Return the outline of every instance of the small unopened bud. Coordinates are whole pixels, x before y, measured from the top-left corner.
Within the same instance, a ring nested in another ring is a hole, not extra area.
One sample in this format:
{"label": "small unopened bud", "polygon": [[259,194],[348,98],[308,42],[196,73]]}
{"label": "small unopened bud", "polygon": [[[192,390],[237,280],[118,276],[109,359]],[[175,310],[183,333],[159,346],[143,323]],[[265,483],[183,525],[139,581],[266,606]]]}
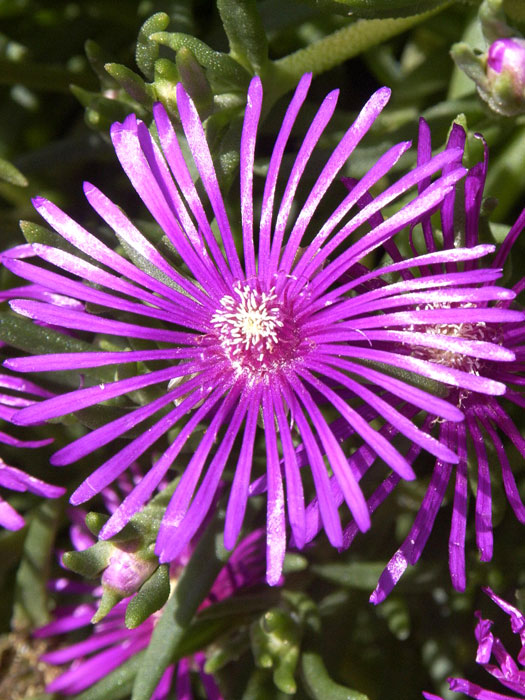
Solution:
{"label": "small unopened bud", "polygon": [[510,115],[525,111],[525,39],[515,37],[498,39],[492,43],[488,50],[486,67],[487,85],[493,101],[492,107],[501,113]]}
{"label": "small unopened bud", "polygon": [[122,544],[118,547],[115,547],[110,557],[108,565],[104,571],[101,580],[104,587],[108,587],[119,593],[124,597],[128,596],[136,592],[141,586],[151,575],[158,566],[158,560],[148,560],[143,558],[133,545],[126,546]]}

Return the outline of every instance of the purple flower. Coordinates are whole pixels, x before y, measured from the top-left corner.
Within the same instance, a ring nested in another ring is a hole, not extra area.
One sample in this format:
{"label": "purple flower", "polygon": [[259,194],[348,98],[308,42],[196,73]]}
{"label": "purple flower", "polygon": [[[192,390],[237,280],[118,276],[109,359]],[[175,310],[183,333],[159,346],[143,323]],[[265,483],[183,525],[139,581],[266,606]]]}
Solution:
{"label": "purple flower", "polygon": [[[514,298],[525,286],[525,277],[510,290],[507,299],[502,298],[491,308],[488,300],[479,304],[496,315],[479,322],[469,316],[470,304],[452,305],[457,317],[456,324],[420,326],[419,347],[411,347],[411,355],[479,377],[483,375],[507,387],[504,397],[488,394],[467,386],[451,388],[446,398],[466,415],[462,423],[427,417],[422,427],[430,433],[435,432],[439,440],[460,456],[455,468],[454,498],[449,543],[449,562],[452,582],[457,591],[465,588],[465,545],[468,504],[467,457],[477,466],[477,487],[475,497],[475,519],[476,541],[482,561],[491,561],[493,549],[491,486],[491,464],[500,468],[505,494],[518,520],[525,524],[525,512],[501,437],[506,436],[525,457],[525,441],[504,407],[503,399],[511,405],[525,407],[525,398],[519,390],[523,383],[523,360],[525,356],[525,330],[522,313],[514,310],[512,318],[505,315]],[[386,567],[370,600],[376,604],[382,602],[391,591],[409,565],[415,565],[422,554],[455,467],[449,460],[437,457],[428,487],[411,530]],[[465,200],[463,213],[465,245],[475,250],[478,245],[479,219],[488,157],[486,147],[484,159],[469,172],[464,183]],[[525,224],[525,211],[523,211],[493,258],[489,269],[480,271],[480,290],[487,289],[491,282],[501,276],[503,266],[513,245]],[[441,221],[444,248],[454,250],[459,233],[454,218],[455,193],[450,193],[445,198],[441,211]],[[398,474],[391,474],[367,501],[372,513],[399,483]],[[437,250],[436,236],[429,218],[422,221],[423,237],[418,243],[431,253]],[[430,153],[430,134],[427,124],[421,120],[418,162],[425,163]],[[447,263],[444,268],[446,275],[474,274],[477,261],[462,263]],[[355,469],[362,475],[376,457],[363,447],[353,457]],[[457,124],[451,132],[448,148],[464,147],[465,133]],[[309,529],[308,540],[314,536],[318,528],[315,501],[308,510]],[[475,355],[457,352],[457,343],[487,349]],[[345,530],[345,546],[349,547],[358,531],[354,522]],[[422,449],[414,442],[405,458],[412,465]],[[388,242],[389,252],[395,261],[402,258],[394,242]],[[437,274],[436,266],[420,267],[420,275]],[[449,308],[449,304],[444,297],[434,303],[434,308]],[[384,426],[385,435],[395,436],[396,426]],[[406,276],[406,284],[412,283],[414,278]],[[411,416],[414,412],[410,407],[406,415]],[[438,338],[442,345],[431,344]],[[503,319],[511,322],[502,326]],[[489,463],[489,449],[493,452]]]}
{"label": "purple flower", "polygon": [[[9,360],[6,366],[18,371],[58,371],[134,362],[130,377],[69,392],[23,410],[15,419],[21,424],[53,418],[108,400],[157,387],[161,391],[138,407],[130,396],[128,413],[83,436],[52,456],[54,465],[67,465],[114,441],[153,416],[155,421],[92,473],[73,494],[71,503],[80,504],[99,492],[174,427],[177,431],[168,447],[103,528],[101,538],[113,536],[142,507],[173,464],[187,461],[159,531],[156,550],[162,562],[175,560],[196,533],[211,504],[227,463],[234,467],[224,534],[226,548],[233,549],[242,525],[255,464],[266,471],[254,489],[267,489],[267,580],[274,585],[279,580],[286,547],[286,512],[296,546],[303,547],[306,537],[305,500],[299,466],[308,464],[318,498],[320,519],[332,545],[343,545],[343,533],[336,498],[340,493],[362,531],[371,524],[366,501],[338,437],[343,424],[402,478],[415,478],[409,462],[364,415],[370,406],[376,418],[391,423],[411,441],[451,464],[458,460],[452,450],[418,427],[382,395],[388,393],[420,410],[454,423],[464,417],[458,407],[383,371],[408,372],[468,391],[498,395],[506,389],[501,382],[406,352],[418,337],[430,347],[442,347],[442,337],[416,329],[462,323],[467,317],[474,323],[515,321],[517,312],[487,307],[486,301],[513,298],[512,292],[479,283],[496,279],[498,272],[478,270],[448,274],[427,273],[411,281],[381,284],[382,274],[410,275],[409,268],[475,260],[493,249],[489,246],[429,253],[371,272],[359,261],[438,206],[465,172],[458,161],[462,149],[450,149],[418,166],[357,212],[354,207],[410,147],[408,141],[391,147],[353,188],[326,221],[314,223],[315,213],[328,188],[388,100],[389,90],[382,87],[371,98],[331,154],[304,202],[297,202],[300,179],[336,105],[337,90],[326,97],[307,130],[278,203],[277,186],[282,160],[294,123],[307,94],[311,76],[303,76],[288,107],[271,154],[259,213],[254,206],[254,151],[263,94],[259,77],[250,83],[240,146],[240,224],[228,214],[197,110],[181,85],[177,86],[177,102],[184,134],[217,226],[212,228],[175,132],[162,105],[153,107],[160,148],[133,114],[111,128],[114,148],[130,181],[165,234],[180,264],[169,262],[104,194],[91,184],[84,185],[88,201],[116,235],[133,262],[116,253],[47,200],[36,198],[34,207],[63,238],[82,252],[82,257],[45,245],[32,245],[34,255],[61,269],[57,273],[11,256],[4,262],[16,275],[72,298],[106,308],[104,316],[33,300],[11,301],[13,310],[38,322],[134,340],[125,350],[39,356]],[[508,360],[511,353],[496,344],[458,340],[453,341],[469,358],[491,353],[494,359]],[[385,222],[379,211],[415,185],[425,189]],[[188,449],[187,442],[203,424],[207,427],[196,447]],[[430,185],[430,177],[443,169],[443,175]],[[368,224],[369,233],[350,236]],[[236,245],[235,228],[239,230],[241,256]],[[331,485],[327,465],[335,477]]]}
{"label": "purple flower", "polygon": [[[126,598],[116,605],[102,620],[91,627],[90,622],[97,608],[97,602],[102,592],[102,588],[74,581],[68,578],[62,578],[51,582],[51,588],[60,594],[89,594],[93,601],[58,607],[54,612],[54,621],[34,631],[35,638],[46,638],[91,628],[91,632],[87,638],[42,655],[41,660],[52,665],[68,665],[67,669],[52,681],[46,688],[47,692],[74,695],[88,688],[116,669],[123,663],[147,647],[162,610],[154,614],[134,629],[127,628],[125,622],[125,612],[131,598]],[[264,543],[264,530],[256,530],[239,543],[228,562],[219,574],[200,610],[234,595],[238,592],[263,581],[265,568]],[[198,672],[207,697],[211,700],[221,700],[222,696],[214,678],[204,670],[205,656],[203,652],[198,652],[191,657],[183,658],[176,664],[168,666],[153,695],[151,700],[166,700],[173,697],[183,700],[191,700],[191,670]],[[86,527],[77,522],[74,528],[73,539],[77,549],[84,549],[94,543]],[[191,545],[170,567],[170,575],[174,583],[181,566],[185,565],[191,553]],[[75,517],[78,522],[78,512]]]}
{"label": "purple flower", "polygon": [[[484,591],[509,617],[512,633],[519,635],[521,648],[517,656],[517,663],[498,637],[494,636],[491,630],[493,622],[482,617],[480,611],[475,612],[478,620],[475,630],[475,636],[478,644],[476,656],[476,662],[502,685],[516,695],[510,695],[484,689],[480,686],[465,679],[453,678],[447,679],[451,690],[479,700],[512,700],[525,697],[525,617],[522,612],[495,594],[488,586]],[[422,694],[428,700],[442,700],[437,696],[427,693]]]}

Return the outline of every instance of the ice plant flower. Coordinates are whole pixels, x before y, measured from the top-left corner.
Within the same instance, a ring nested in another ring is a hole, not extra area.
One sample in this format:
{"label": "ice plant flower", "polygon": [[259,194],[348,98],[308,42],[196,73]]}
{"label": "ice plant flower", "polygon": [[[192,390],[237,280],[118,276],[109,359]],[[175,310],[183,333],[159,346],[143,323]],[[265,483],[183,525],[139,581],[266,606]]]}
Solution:
{"label": "ice plant flower", "polygon": [[[53,680],[46,688],[47,692],[73,696],[92,686],[126,661],[147,647],[161,611],[152,615],[136,628],[128,629],[125,623],[125,610],[131,598],[124,599],[113,608],[103,620],[93,625],[89,634],[90,622],[97,608],[97,599],[101,594],[101,589],[65,578],[52,582],[52,588],[62,594],[89,593],[92,601],[56,608],[52,622],[36,630],[33,635],[39,639],[81,630],[88,632],[86,639],[47,653],[40,658],[43,662],[53,665],[67,665],[66,670]],[[211,587],[209,594],[201,606],[202,610],[214,603],[225,600],[247,588],[264,581],[265,563],[264,530],[258,529],[241,541]],[[172,697],[189,700],[193,697],[191,689],[191,676],[193,671],[198,672],[208,700],[221,700],[222,696],[214,678],[204,670],[205,656],[202,651],[168,666],[152,696],[152,700],[167,700]],[[94,542],[84,527],[77,525],[74,537],[78,548],[87,547]],[[169,566],[174,587],[181,566],[186,563],[191,552],[191,547]]]}
{"label": "ice plant flower", "polygon": [[[303,76],[289,105],[271,153],[259,211],[254,204],[254,151],[263,95],[260,78],[251,80],[240,145],[240,256],[199,115],[182,85],[177,85],[177,101],[182,129],[217,225],[217,239],[192,179],[177,136],[162,105],[153,107],[160,148],[134,114],[111,128],[115,151],[130,181],[165,234],[182,264],[174,264],[146,239],[120,209],[93,185],[85,183],[84,193],[92,207],[115,232],[132,262],[101,242],[51,202],[37,197],[34,206],[55,231],[82,253],[82,257],[47,245],[33,244],[32,251],[48,265],[45,269],[12,255],[3,263],[18,276],[72,298],[106,308],[104,316],[32,300],[13,300],[11,309],[40,323],[142,341],[141,349],[76,353],[9,359],[6,366],[17,371],[57,371],[133,363],[132,377],[81,388],[22,410],[15,419],[22,425],[54,418],[112,399],[157,386],[163,390],[138,407],[130,396],[128,413],[83,436],[53,455],[53,464],[67,465],[114,441],[150,418],[155,421],[92,473],[71,496],[72,504],[87,502],[174,427],[177,435],[100,532],[103,539],[114,535],[147,502],[157,484],[175,462],[182,475],[160,527],[156,550],[162,562],[172,561],[185,549],[206,515],[228,461],[234,469],[226,515],[224,542],[232,550],[242,525],[255,465],[266,465],[268,582],[279,582],[286,545],[286,513],[296,546],[303,547],[306,536],[305,500],[295,445],[301,442],[319,500],[321,522],[333,546],[343,545],[343,531],[327,468],[360,529],[366,530],[371,522],[365,499],[332,424],[334,413],[402,478],[414,478],[412,467],[393,445],[363,418],[357,403],[367,405],[417,445],[451,464],[458,459],[452,450],[419,428],[380,395],[386,390],[418,409],[451,422],[463,420],[461,409],[384,371],[384,366],[427,377],[462,389],[497,395],[505,390],[501,382],[406,353],[412,332],[433,348],[443,345],[438,335],[416,333],[416,327],[459,323],[467,317],[476,323],[513,320],[515,312],[486,307],[485,300],[513,298],[508,290],[478,284],[499,277],[493,270],[426,275],[410,283],[373,288],[380,275],[409,270],[413,266],[476,260],[492,249],[488,246],[432,253],[399,262],[379,272],[366,269],[359,261],[439,205],[466,171],[460,166],[461,149],[448,149],[401,178],[359,211],[355,206],[411,145],[407,141],[391,147],[358,183],[322,225],[313,221],[317,208],[338,173],[387,102],[390,90],[382,88],[371,97],[328,159],[293,220],[300,179],[337,103],[337,90],[326,97],[307,130],[278,202],[277,183],[289,137],[312,77]],[[381,208],[443,170],[441,176],[386,221],[377,221]],[[491,352],[496,359],[510,359],[496,344],[458,341],[464,353],[476,357]],[[206,425],[197,447],[184,450],[189,438]],[[469,306],[458,310],[435,303]],[[163,361],[150,371],[146,363]],[[367,224],[371,230],[357,236]]]}
{"label": "ice plant flower", "polygon": [[[509,616],[511,629],[514,634],[519,635],[521,648],[518,653],[516,662],[513,657],[506,649],[501,640],[492,633],[491,629],[494,623],[489,619],[484,619],[479,611],[475,612],[478,620],[475,630],[475,637],[478,644],[476,656],[476,662],[502,685],[503,693],[483,688],[477,684],[465,679],[455,678],[448,678],[450,690],[480,700],[517,700],[517,698],[525,698],[525,617],[522,612],[495,594],[489,587],[483,589],[486,594]],[[424,692],[423,696],[428,700],[443,700],[438,696]],[[512,695],[507,694],[506,690],[510,690]]]}
{"label": "ice plant flower", "polygon": [[[477,487],[475,497],[475,521],[476,541],[482,561],[490,561],[493,553],[491,484],[491,467],[500,469],[506,496],[518,520],[525,524],[525,511],[501,436],[506,436],[524,458],[525,441],[504,406],[525,407],[525,399],[519,389],[523,384],[523,359],[525,355],[523,313],[516,311],[508,324],[502,325],[501,316],[525,286],[525,277],[511,289],[509,299],[497,301],[494,319],[478,322],[469,317],[470,304],[453,304],[449,311],[457,314],[456,323],[446,325],[420,326],[420,340],[412,339],[411,356],[431,360],[445,368],[454,368],[477,376],[482,375],[507,385],[504,396],[487,395],[472,388],[450,388],[447,398],[465,413],[465,421],[459,423],[427,417],[422,427],[433,433],[460,457],[455,467],[454,495],[449,543],[449,563],[452,582],[456,590],[464,590],[466,583],[465,550],[468,498],[467,457],[477,468]],[[409,565],[415,565],[420,558],[432,529],[454,471],[454,465],[446,459],[436,458],[428,487],[413,525],[405,539],[386,567],[371,598],[372,603],[380,603],[389,594]],[[466,246],[475,249],[479,243],[480,211],[489,155],[485,146],[484,160],[470,171],[464,182],[465,202],[460,220],[464,221]],[[490,267],[482,272],[492,279],[499,277],[513,245],[525,225],[524,209],[493,258]],[[454,249],[457,233],[454,215],[455,194],[449,193],[440,212],[444,249]],[[469,260],[465,264],[449,263],[439,269],[435,266],[420,268],[420,275],[444,273],[450,275],[474,271],[478,263]],[[374,511],[399,483],[398,474],[391,474],[368,500],[369,510]],[[413,231],[412,244],[429,251],[437,250],[437,238],[429,217],[422,223],[423,237],[416,242]],[[425,162],[430,153],[430,134],[427,124],[422,120],[420,125],[419,162]],[[361,473],[373,463],[375,456],[363,448],[352,458],[354,471]],[[488,343],[489,352],[475,356],[457,352],[457,342],[482,347]],[[456,124],[450,135],[448,148],[464,147],[466,133]],[[313,503],[308,516],[311,530],[307,540],[316,535],[318,519]],[[349,546],[358,532],[354,522],[345,530],[345,546]],[[411,465],[422,450],[417,444],[413,444],[405,456]],[[395,261],[402,258],[394,242],[388,242],[389,252]],[[434,308],[450,308],[444,297],[433,303]],[[385,435],[396,435],[395,426],[384,426]],[[481,290],[490,282],[479,277]],[[428,344],[438,338],[441,345]],[[412,283],[414,278],[406,277],[406,283]]]}

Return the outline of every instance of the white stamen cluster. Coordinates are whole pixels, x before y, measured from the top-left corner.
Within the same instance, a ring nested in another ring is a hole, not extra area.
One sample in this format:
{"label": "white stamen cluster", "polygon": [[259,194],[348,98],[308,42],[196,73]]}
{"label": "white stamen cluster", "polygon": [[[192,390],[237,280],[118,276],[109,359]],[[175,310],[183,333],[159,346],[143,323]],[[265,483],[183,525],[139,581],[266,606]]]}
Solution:
{"label": "white stamen cluster", "polygon": [[272,353],[278,342],[278,330],[283,326],[277,297],[273,290],[267,293],[254,290],[249,285],[234,287],[235,297],[227,295],[221,299],[220,307],[211,318],[211,323],[215,327],[222,346],[230,356],[236,356],[249,351],[259,351],[257,357],[258,361],[263,362],[267,353]]}
{"label": "white stamen cluster", "polygon": [[[438,348],[422,347],[415,350],[415,355],[436,363],[478,375],[483,361],[479,358],[467,355],[451,350],[446,350]],[[424,329],[427,334],[446,336],[471,340],[487,341],[490,331],[484,322],[471,323],[464,322],[462,323],[445,323],[429,325]],[[426,304],[424,309],[451,308],[449,304]],[[463,304],[461,308],[472,306],[472,304]],[[423,330],[420,328],[410,327],[414,330]]]}

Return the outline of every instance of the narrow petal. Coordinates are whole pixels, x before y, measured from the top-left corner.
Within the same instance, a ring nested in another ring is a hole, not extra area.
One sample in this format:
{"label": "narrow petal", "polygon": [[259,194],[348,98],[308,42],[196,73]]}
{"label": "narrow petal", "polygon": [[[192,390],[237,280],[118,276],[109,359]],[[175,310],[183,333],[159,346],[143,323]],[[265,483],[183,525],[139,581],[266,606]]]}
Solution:
{"label": "narrow petal", "polygon": [[72,219],[55,205],[44,198],[38,197],[33,200],[34,207],[44,219],[67,241],[87,255],[113,270],[122,274],[129,279],[141,284],[147,289],[158,291],[166,297],[183,304],[188,298],[178,291],[148,275],[107,246]]}
{"label": "narrow petal", "polygon": [[525,525],[525,507],[522,501],[511,466],[510,465],[502,442],[497,432],[493,427],[490,421],[485,419],[481,410],[478,415],[482,424],[495,448],[502,471],[502,478],[505,491],[508,500],[518,520]]}
{"label": "narrow petal", "polygon": [[323,344],[318,351],[330,355],[339,353],[341,355],[381,362],[434,379],[440,382],[490,395],[503,395],[507,387],[502,383],[443,365],[433,363],[417,358],[379,350],[354,346],[348,347],[341,345],[333,345]]}
{"label": "narrow petal", "polygon": [[176,86],[177,104],[181,121],[191,152],[205,188],[215,215],[225,249],[228,261],[234,276],[239,279],[243,278],[242,270],[230,227],[212,159],[201,122],[194,104],[184,89],[181,83]]}
{"label": "narrow petal", "polygon": [[[162,154],[152,139],[146,126],[131,113],[122,124],[117,122],[111,126],[111,137],[116,153],[123,168],[135,189],[170,241],[188,266],[196,280],[202,285],[214,286],[216,271],[210,263],[207,253],[198,236],[192,236],[196,251],[188,240],[175,211],[180,210],[179,196]],[[132,246],[140,238],[142,247],[152,248],[151,244],[140,236],[120,210],[95,188],[89,187],[85,195],[99,214],[116,232],[133,230],[132,236],[125,236]],[[174,277],[190,294],[192,285],[171,268],[168,272],[168,277]],[[146,257],[150,260],[161,261],[160,269],[166,268],[166,263],[158,253],[154,258]]]}
{"label": "narrow petal", "polygon": [[[187,508],[187,500],[177,498],[177,489],[169,503],[161,525],[162,535],[157,542],[156,550],[161,562],[174,560],[187,546],[202,524],[213,502],[225,466],[246,414],[247,406],[247,397],[243,395],[234,410],[228,425],[228,429],[217,447],[215,454],[208,467],[201,484],[191,504]],[[186,468],[190,472],[191,464]]]}
{"label": "narrow petal", "polygon": [[[388,173],[388,172],[410,146],[411,142],[403,142],[394,146],[381,156],[365,175],[358,182],[357,180],[347,196],[328,219],[302,254],[297,264],[293,269],[293,274],[298,277],[304,274],[305,267],[310,263],[339,223],[355,204],[359,204],[364,194]],[[375,216],[380,217],[377,212],[376,215],[372,215],[370,221],[371,226],[375,227]],[[343,181],[346,185],[349,179],[343,177]],[[378,224],[382,222],[382,217]]]}
{"label": "narrow petal", "polygon": [[246,277],[250,278],[255,276],[256,270],[253,231],[253,169],[255,153],[255,145],[259,120],[261,111],[263,93],[261,79],[256,75],[250,83],[242,131],[240,149],[240,201]]}
{"label": "narrow petal", "polygon": [[[390,467],[404,478],[410,480],[415,479],[415,474],[402,455],[385,439],[375,430],[352,408],[331,389],[318,379],[305,370],[300,369],[300,374],[313,386],[325,396],[355,430]],[[355,505],[349,506],[357,522],[361,522],[367,528],[368,513],[363,514],[363,509],[367,511],[362,493],[359,489]],[[339,471],[336,466],[331,465],[335,474],[351,474],[345,458]],[[323,441],[326,450],[330,460],[331,453]],[[309,402],[309,405],[317,417],[318,413]],[[341,482],[345,478],[338,478],[339,485],[343,488]],[[316,427],[320,431],[323,426],[319,423]],[[350,485],[346,493],[350,496]],[[357,518],[353,511],[357,510]],[[340,449],[335,455],[339,456]],[[321,439],[324,437],[320,434]]]}
{"label": "narrow petal", "polygon": [[163,382],[168,382],[175,377],[184,376],[202,368],[199,364],[188,363],[181,366],[168,368],[121,380],[107,384],[103,384],[78,390],[52,398],[19,411],[14,420],[18,425],[28,425],[34,422],[38,422],[61,416],[121,395],[149,386]]}
{"label": "narrow petal", "polygon": [[296,548],[300,549],[304,546],[306,538],[306,523],[304,493],[298,463],[290,429],[280,394],[276,388],[272,393],[272,398],[276,416],[283,453],[286,491],[286,500],[288,516]]}
{"label": "narrow petal", "polygon": [[267,275],[267,281],[273,278],[278,269],[285,229],[296,193],[298,185],[313,151],[333,114],[338,100],[339,90],[331,92],[326,96],[311,123],[303,140],[289,176],[277,216],[270,253],[270,258]]}
{"label": "narrow petal", "polygon": [[319,503],[319,509],[324,528],[329,540],[334,547],[340,547],[342,543],[342,528],[336,505],[332,497],[331,489],[322,455],[311,430],[298,403],[287,386],[283,384],[282,388],[284,397],[304,444],[311,470]]}
{"label": "narrow petal", "polygon": [[[409,439],[439,458],[452,463],[457,463],[457,457],[455,453],[430,435],[418,429],[411,419],[407,418],[384,400],[362,385],[339,372],[319,363],[309,363],[310,367],[347,387],[377,411],[377,413],[392,425]],[[389,462],[384,455],[380,455],[396,471],[404,478],[406,473],[413,478],[416,478],[411,469],[407,472],[399,469]],[[376,431],[377,439],[370,442],[373,447],[381,438]],[[359,427],[354,426],[359,433]]]}
{"label": "narrow petal", "polygon": [[35,301],[18,300],[10,302],[11,308],[18,313],[34,320],[61,327],[127,337],[133,337],[155,341],[187,344],[195,341],[197,337],[192,334],[129,323],[104,318],[97,315],[69,309],[61,308]]}
{"label": "narrow petal", "polygon": [[477,464],[477,482],[475,512],[476,541],[480,554],[480,561],[491,561],[493,552],[492,511],[492,501],[489,465],[484,438],[474,417],[467,414],[466,419],[467,427],[473,441]]}
{"label": "narrow petal", "polygon": [[77,488],[70,498],[70,502],[74,505],[78,505],[90,499],[113,481],[141,455],[163,435],[178,422],[178,420],[202,398],[201,393],[197,391],[184,399],[181,403],[145,432],[129,443],[122,449],[99,467]]}
{"label": "narrow petal", "polygon": [[[370,527],[370,518],[364,496],[357,482],[348,466],[347,461],[339,444],[312,398],[300,382],[291,385],[303,404],[321,440],[331,467],[345,498],[347,504],[353,516],[361,530],[366,532]],[[308,379],[316,388],[320,388],[321,384],[310,375]],[[375,433],[376,444],[380,439],[377,433]]]}
{"label": "narrow petal", "polygon": [[229,284],[233,284],[233,278],[230,270],[215,238],[196,188],[181,150],[176,133],[164,106],[160,103],[156,103],[153,108],[153,112],[163,152],[166,158],[172,174],[182,192],[191,212],[197,221],[198,228],[193,227],[189,214],[181,202],[177,213],[185,228],[190,238],[197,237],[202,233],[216,265],[223,280]]}
{"label": "narrow petal", "polygon": [[275,426],[274,408],[270,392],[266,390],[263,394],[262,404],[265,427],[268,487],[267,504],[267,568],[266,577],[269,585],[277,585],[281,578],[284,559],[286,551],[286,532],[285,509],[283,483],[278,453]]}
{"label": "narrow petal", "polygon": [[139,511],[149,499],[199,423],[210,413],[220,400],[224,392],[222,387],[217,387],[214,392],[209,394],[201,405],[182,428],[175,439],[168,448],[121,503],[103,527],[99,534],[100,539],[109,539],[123,528],[135,513]]}
{"label": "narrow petal", "polygon": [[176,403],[179,398],[192,392],[199,401],[205,394],[201,389],[201,382],[206,380],[207,375],[203,374],[190,379],[151,402],[134,410],[87,433],[67,445],[52,456],[51,463],[56,466],[64,466],[80,459],[103,446],[113,441],[127,432],[171,403]]}
{"label": "narrow petal", "polygon": [[100,352],[56,353],[45,355],[35,355],[9,359],[4,362],[4,366],[12,370],[20,372],[59,371],[93,368],[116,364],[124,364],[130,362],[139,362],[188,359],[195,356],[195,350],[191,348],[175,348],[167,349],[139,350],[135,351],[129,350],[114,352]]}
{"label": "narrow petal", "polygon": [[[403,177],[376,198],[353,217],[330,242],[325,245],[322,250],[305,270],[303,274],[310,278],[313,274],[343,241],[360,226],[368,221],[370,217],[413,186],[429,174],[433,174],[447,163],[457,158],[457,154],[451,151],[440,154],[427,164],[412,171]],[[360,251],[358,256],[357,251],[366,245],[366,250],[375,238],[389,239],[391,235],[382,235],[385,229],[393,229],[397,224],[398,219],[404,219],[403,228],[419,218],[424,213],[432,208],[434,204],[442,200],[448,188],[465,174],[465,169],[459,168],[434,183],[422,194],[401,210],[378,226],[358,243],[349,248],[357,254],[352,256],[356,261],[362,258],[366,253]],[[341,255],[321,272],[316,281],[322,282],[331,269],[342,261]]]}
{"label": "narrow petal", "polygon": [[[455,589],[459,591],[464,591],[466,586],[465,559],[465,548],[468,496],[467,452],[466,431],[464,424],[458,424],[454,429],[459,459],[456,469],[456,477],[454,491],[453,509],[448,547],[449,555],[449,564],[452,583]],[[454,434],[451,429],[451,444]]]}
{"label": "narrow petal", "polygon": [[[383,87],[374,93],[361,110],[359,114],[331,154],[300,211],[289,237],[279,268],[288,273],[291,268],[306,228],[312,219],[320,202],[335,178],[358,144],[368,131],[388,101],[391,93],[390,89]],[[395,150],[393,162],[400,157]],[[404,151],[403,146],[399,150]]]}
{"label": "narrow petal", "polygon": [[218,437],[219,432],[230,415],[241,393],[240,387],[234,385],[219,406],[194,454],[189,462],[171,499],[163,519],[157,540],[156,551],[162,558],[166,555],[166,561],[171,560],[171,554],[175,544],[171,542],[173,533],[177,530],[188,509],[190,503],[205,466],[208,457]]}
{"label": "narrow petal", "polygon": [[224,545],[226,549],[233,549],[241,531],[247,504],[249,484],[251,472],[255,437],[257,426],[257,420],[260,408],[261,398],[261,388],[256,388],[248,406],[246,422],[241,449],[235,470],[226,512],[224,534]]}
{"label": "narrow petal", "polygon": [[261,216],[259,236],[259,253],[258,257],[259,277],[268,284],[269,277],[268,272],[268,264],[270,256],[270,248],[271,232],[276,185],[283,156],[290,134],[300,109],[306,98],[313,74],[309,73],[302,76],[288,107],[274,145],[265,182],[261,210]]}

